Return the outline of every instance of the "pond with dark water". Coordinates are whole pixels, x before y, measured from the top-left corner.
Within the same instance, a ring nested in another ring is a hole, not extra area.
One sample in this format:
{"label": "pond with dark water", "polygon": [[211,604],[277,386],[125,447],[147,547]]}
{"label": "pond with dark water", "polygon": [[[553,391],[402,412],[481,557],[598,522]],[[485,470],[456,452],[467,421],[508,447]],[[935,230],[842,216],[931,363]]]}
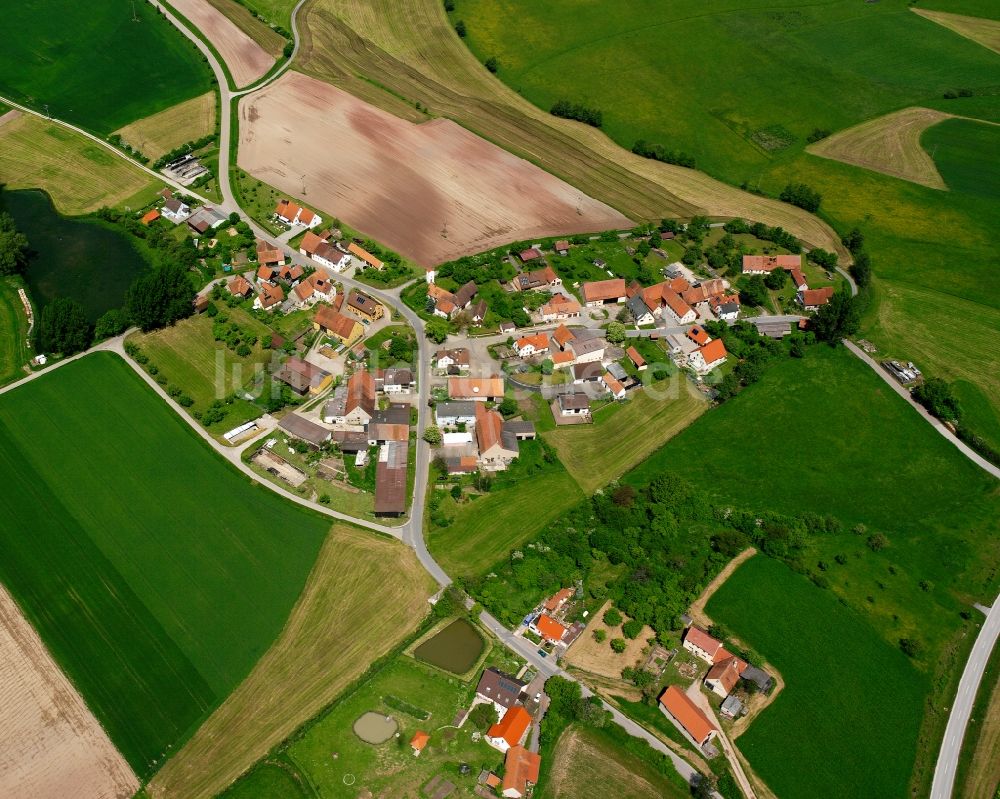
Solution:
{"label": "pond with dark water", "polygon": [[36,190],[3,191],[3,208],[13,217],[18,228],[28,238],[31,254],[25,278],[38,311],[57,297],[70,297],[79,301],[92,322],[107,310],[122,306],[126,291],[135,278],[149,267],[150,263],[128,235],[106,222],[93,218],[67,218],[57,212],[47,194]]}
{"label": "pond with dark water", "polygon": [[466,619],[457,619],[417,647],[413,653],[416,658],[460,676],[470,670],[482,653],[485,646],[484,640],[476,628]]}

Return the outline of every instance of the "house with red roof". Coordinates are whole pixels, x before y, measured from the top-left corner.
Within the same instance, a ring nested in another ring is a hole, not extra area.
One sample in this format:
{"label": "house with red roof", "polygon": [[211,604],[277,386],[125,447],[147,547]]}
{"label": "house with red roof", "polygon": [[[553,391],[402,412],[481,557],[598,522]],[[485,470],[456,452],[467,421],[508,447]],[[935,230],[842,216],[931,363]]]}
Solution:
{"label": "house with red roof", "polygon": [[514,348],[520,358],[525,358],[536,355],[547,354],[549,351],[549,341],[548,337],[544,332],[531,335],[518,339],[514,344]]}
{"label": "house with red roof", "polygon": [[564,640],[570,632],[569,628],[548,615],[543,613],[538,616],[529,626],[530,629],[547,641],[559,645],[564,645]]}
{"label": "house with red roof", "polygon": [[586,282],[582,284],[581,291],[585,305],[589,307],[598,307],[602,305],[625,303],[627,295],[627,288],[623,278],[615,278],[607,280]]}
{"label": "house with red roof", "polygon": [[245,298],[249,296],[253,293],[253,288],[251,283],[242,275],[237,275],[230,279],[227,284],[228,291],[233,295]]}
{"label": "house with red roof", "polygon": [[544,604],[544,609],[549,613],[555,613],[562,609],[566,602],[576,594],[574,588],[563,588],[551,597],[546,600]]}
{"label": "house with red roof", "polygon": [[531,723],[531,717],[525,708],[519,704],[508,709],[501,720],[490,727],[485,735],[485,739],[489,745],[505,753],[511,748],[523,743]]}
{"label": "house with red roof", "polygon": [[414,756],[419,756],[429,741],[430,737],[429,733],[421,730],[417,730],[412,738],[410,742],[410,746],[413,752]]}
{"label": "house with red roof", "polygon": [[716,663],[710,668],[704,680],[705,685],[717,695],[724,699],[728,697],[740,680],[740,676],[747,664],[738,657],[730,655]]}
{"label": "house with red roof", "polygon": [[801,268],[801,256],[797,255],[744,255],[742,259],[742,273],[750,275],[765,275],[776,269],[790,270],[794,268]]}
{"label": "house with red roof", "polygon": [[725,362],[727,358],[727,351],[721,339],[712,339],[691,353],[688,358],[689,363],[696,373],[703,375],[708,373]]}
{"label": "house with red roof", "polygon": [[816,311],[822,306],[828,303],[834,294],[834,288],[831,286],[815,289],[807,289],[798,291],[796,297],[797,302],[807,311]]}
{"label": "house with red roof", "polygon": [[626,350],[626,354],[638,371],[642,371],[646,369],[647,365],[644,359],[634,346],[629,346]]}
{"label": "house with red roof", "polygon": [[711,742],[718,732],[715,726],[684,692],[675,685],[670,685],[659,698],[659,709],[700,748]]}
{"label": "house with red roof", "polygon": [[507,750],[505,761],[504,775],[501,787],[502,796],[512,799],[521,799],[526,796],[533,785],[537,783],[540,769],[540,756],[536,753],[531,752],[521,745],[516,745]]}
{"label": "house with red roof", "polygon": [[710,664],[714,664],[719,651],[723,649],[723,643],[699,628],[692,625],[685,632],[682,643],[683,648]]}
{"label": "house with red roof", "polygon": [[256,297],[254,301],[254,308],[270,311],[282,303],[285,298],[284,289],[280,286],[265,282],[261,284],[261,294]]}
{"label": "house with red roof", "polygon": [[626,394],[626,390],[622,384],[609,372],[605,372],[602,378],[603,384],[615,400],[620,400],[625,398]]}
{"label": "house with red roof", "polygon": [[549,302],[543,305],[539,309],[540,319],[545,322],[577,318],[581,315],[581,307],[579,303],[563,294],[554,294]]}

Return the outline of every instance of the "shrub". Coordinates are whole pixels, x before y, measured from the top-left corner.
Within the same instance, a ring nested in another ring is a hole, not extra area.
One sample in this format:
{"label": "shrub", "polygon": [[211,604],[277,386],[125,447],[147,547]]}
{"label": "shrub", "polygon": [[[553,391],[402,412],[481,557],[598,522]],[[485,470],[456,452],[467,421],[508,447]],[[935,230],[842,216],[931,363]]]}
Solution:
{"label": "shrub", "polygon": [[868,547],[874,552],[884,549],[889,543],[888,538],[882,533],[876,533],[869,537],[866,542]]}
{"label": "shrub", "polygon": [[593,637],[595,641],[599,643],[603,643],[607,638],[607,632],[602,629],[598,629],[593,632]]}
{"label": "shrub", "polygon": [[611,607],[603,614],[603,621],[605,625],[612,627],[616,627],[622,624],[623,618],[620,612],[615,607]]}
{"label": "shrub", "polygon": [[611,640],[610,644],[611,648],[614,652],[619,654],[624,652],[627,646],[627,642],[621,638],[616,638]]}
{"label": "shrub", "polygon": [[498,72],[499,65],[499,61],[496,56],[492,56],[485,61],[484,64],[488,71],[494,74]]}
{"label": "shrub", "polygon": [[464,38],[467,34],[466,26],[463,20],[458,20],[454,27],[455,31],[460,38]]}
{"label": "shrub", "polygon": [[924,653],[924,645],[919,639],[911,638],[900,638],[899,643],[900,648],[909,658],[918,658]]}
{"label": "shrub", "polygon": [[801,183],[789,183],[781,193],[779,197],[782,201],[792,204],[810,212],[815,213],[819,209],[821,202],[821,195],[816,191],[805,184]]}
{"label": "shrub", "polygon": [[642,622],[632,619],[622,625],[622,630],[625,637],[629,639],[636,639],[641,632],[643,627]]}
{"label": "shrub", "polygon": [[555,116],[575,120],[599,128],[602,126],[603,118],[602,112],[598,109],[587,107],[577,103],[572,103],[566,100],[559,100],[551,107],[550,113]]}

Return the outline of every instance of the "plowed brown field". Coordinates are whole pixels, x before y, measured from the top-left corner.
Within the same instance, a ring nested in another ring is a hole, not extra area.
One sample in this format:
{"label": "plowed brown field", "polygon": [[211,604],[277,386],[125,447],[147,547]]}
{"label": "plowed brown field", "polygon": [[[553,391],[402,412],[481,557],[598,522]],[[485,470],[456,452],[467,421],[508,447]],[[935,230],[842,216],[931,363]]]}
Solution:
{"label": "plowed brown field", "polygon": [[267,73],[275,63],[275,58],[264,50],[261,46],[240,29],[228,18],[206,0],[169,0],[172,6],[198,28],[201,33],[211,42],[225,62],[238,88],[249,85]]}

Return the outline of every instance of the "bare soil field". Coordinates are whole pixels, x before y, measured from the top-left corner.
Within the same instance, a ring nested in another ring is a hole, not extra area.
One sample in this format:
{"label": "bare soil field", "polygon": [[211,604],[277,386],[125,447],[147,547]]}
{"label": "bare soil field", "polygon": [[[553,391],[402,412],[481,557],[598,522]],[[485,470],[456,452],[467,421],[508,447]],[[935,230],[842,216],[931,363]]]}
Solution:
{"label": "bare soil field", "polygon": [[199,29],[202,34],[209,40],[224,60],[235,82],[237,88],[251,84],[269,71],[275,63],[275,57],[270,54],[207,0],[171,0],[171,5]]}
{"label": "bare soil field", "polygon": [[250,674],[198,730],[189,742],[163,766],[146,788],[152,798],[200,799],[216,796],[271,749],[319,711],[362,674],[372,662],[388,652],[416,626],[427,611],[427,600],[436,587],[410,550],[400,543],[339,524],[331,530],[302,594],[278,640],[269,648]]}
{"label": "bare soil field", "polygon": [[153,115],[143,118],[115,131],[125,141],[151,159],[155,160],[178,146],[205,136],[214,130],[216,107],[214,91],[184,102]]}
{"label": "bare soil field", "polygon": [[0,586],[0,744],[0,795],[7,799],[38,799],[42,797],[73,797],[77,799],[113,799],[131,797],[139,787],[139,781],[75,689],[56,664],[5,588]]}
{"label": "bare soil field", "polygon": [[991,19],[920,9],[911,7],[912,11],[973,41],[1000,54],[1000,21]]}
{"label": "bare soil field", "polygon": [[624,216],[553,176],[443,118],[415,126],[332,86],[296,72],[288,72],[274,84],[241,100],[239,166],[260,179],[337,217],[423,265],[433,264],[495,247],[513,240],[632,226]]}
{"label": "bare soil field", "polygon": [[302,37],[299,62],[303,71],[330,82],[378,106],[400,114],[412,114],[417,101],[435,116],[444,116],[527,159],[634,219],[658,220],[668,216],[689,217],[698,213],[718,217],[739,216],[783,227],[807,243],[838,252],[846,264],[850,258],[835,232],[822,220],[796,207],[736,189],[697,171],[645,159],[626,151],[598,130],[582,123],[559,119],[539,109],[487,72],[453,31],[440,2],[430,0],[314,0],[298,18]]}
{"label": "bare soil field", "polygon": [[48,192],[59,212],[69,215],[86,214],[104,206],[116,206],[156,185],[154,179],[104,147],[72,131],[31,114],[22,114],[13,118],[9,112],[3,116],[7,121],[0,125],[0,181],[9,189],[38,188]]}
{"label": "bare soil field", "polygon": [[807,147],[807,151],[818,156],[850,164],[937,189],[948,190],[931,157],[920,145],[921,134],[928,128],[952,116],[944,112],[918,107],[910,107],[863,123],[836,133]]}
{"label": "bare soil field", "polygon": [[[640,634],[633,640],[626,639],[627,647],[623,653],[615,653],[610,646],[610,639],[624,637],[620,627],[609,627],[603,623],[603,615],[611,604],[609,600],[594,614],[585,630],[567,651],[564,660],[567,664],[587,672],[611,679],[621,680],[621,670],[635,665],[642,659],[642,651],[647,645],[647,640],[656,634],[649,626],[644,626]],[[597,643],[592,634],[597,630],[603,630],[608,634],[604,643]],[[629,619],[623,615],[624,622]]]}
{"label": "bare soil field", "polygon": [[[275,58],[281,55],[286,39],[254,16],[246,6],[236,0],[208,0],[208,2],[222,13],[239,28]],[[259,4],[254,4],[259,12]]]}

